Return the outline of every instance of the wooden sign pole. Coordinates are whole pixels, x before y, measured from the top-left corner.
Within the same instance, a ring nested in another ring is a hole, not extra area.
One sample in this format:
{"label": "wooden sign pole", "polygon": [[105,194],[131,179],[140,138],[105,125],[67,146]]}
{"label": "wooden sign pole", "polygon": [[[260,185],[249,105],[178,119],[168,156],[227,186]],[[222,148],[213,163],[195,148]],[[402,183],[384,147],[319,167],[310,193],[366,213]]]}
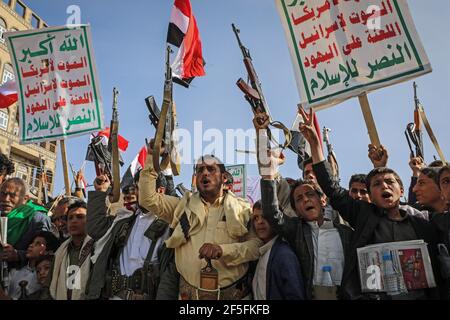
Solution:
{"label": "wooden sign pole", "polygon": [[377,147],[381,145],[375,124],[370,107],[369,101],[366,93],[363,94],[359,96],[358,96],[362,112],[364,117],[371,143]]}
{"label": "wooden sign pole", "polygon": [[60,140],[60,145],[62,160],[63,170],[64,180],[66,192],[66,196],[71,196],[70,180],[69,179],[68,166],[66,152],[65,140]]}

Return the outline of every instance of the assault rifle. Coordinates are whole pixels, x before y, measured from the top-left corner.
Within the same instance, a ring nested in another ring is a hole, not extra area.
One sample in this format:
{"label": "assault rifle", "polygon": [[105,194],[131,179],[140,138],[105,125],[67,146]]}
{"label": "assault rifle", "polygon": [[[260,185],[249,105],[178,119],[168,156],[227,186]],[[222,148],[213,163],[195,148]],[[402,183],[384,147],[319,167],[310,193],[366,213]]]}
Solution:
{"label": "assault rifle", "polygon": [[[170,64],[170,55],[172,52],[170,46],[167,46],[166,57],[166,68],[164,88],[162,108],[160,112],[156,104],[155,99],[151,96],[146,99],[146,103],[150,113],[149,117],[156,130],[154,141],[153,164],[155,169],[158,173],[170,166],[172,170],[173,175],[177,176],[180,172],[180,163],[178,154],[172,141],[172,134],[176,126],[176,111],[175,104],[173,101],[173,87],[172,70]],[[163,145],[166,149],[161,162],[160,161],[160,151]]]}
{"label": "assault rifle", "polygon": [[[419,108],[420,102],[417,96],[417,86],[415,82],[413,84],[415,109],[414,110],[414,123],[409,123],[406,128],[405,134],[410,151],[411,157],[420,157],[424,160],[423,143],[421,127],[420,106]],[[412,143],[415,147],[413,150]]]}
{"label": "assault rifle", "polygon": [[[45,167],[44,161],[40,155],[39,159],[40,173],[40,178],[42,185],[44,196],[44,203],[47,204],[48,202],[48,192],[47,188],[48,182]],[[42,189],[40,189],[38,195],[39,193],[39,198],[42,191]]]}
{"label": "assault rifle", "polygon": [[263,94],[261,83],[258,77],[255,69],[253,65],[249,49],[243,45],[239,35],[240,31],[233,23],[232,27],[243,55],[243,61],[247,71],[249,81],[247,82],[240,78],[236,83],[239,88],[244,94],[246,99],[251,106],[253,113],[264,112],[269,116],[270,126],[283,130],[285,137],[285,141],[283,145],[279,144],[272,136],[270,129],[268,127],[267,132],[268,138],[284,150],[290,144],[292,137],[290,130],[285,125],[278,121],[273,121],[270,112],[269,108]]}
{"label": "assault rifle", "polygon": [[111,203],[119,202],[120,196],[120,159],[118,143],[118,132],[119,128],[118,111],[117,109],[118,105],[118,98],[119,92],[113,87],[113,97],[112,116],[110,128],[110,135],[108,143],[108,149],[111,153],[112,181],[113,186],[112,193],[113,195]]}

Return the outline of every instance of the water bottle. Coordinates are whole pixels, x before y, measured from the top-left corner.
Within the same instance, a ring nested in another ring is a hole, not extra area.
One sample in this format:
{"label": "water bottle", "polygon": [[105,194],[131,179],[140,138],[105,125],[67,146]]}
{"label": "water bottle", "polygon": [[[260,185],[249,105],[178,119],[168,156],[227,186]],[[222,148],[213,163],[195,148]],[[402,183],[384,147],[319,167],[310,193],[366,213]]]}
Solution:
{"label": "water bottle", "polygon": [[333,287],[334,285],[331,275],[331,273],[332,267],[329,265],[324,265],[322,268],[322,278],[321,285],[324,286],[329,287]]}
{"label": "water bottle", "polygon": [[396,295],[401,293],[401,285],[399,282],[398,275],[394,268],[391,254],[388,250],[388,252],[383,253],[382,260],[383,258],[383,263],[385,268],[384,272],[385,280],[385,286],[386,292],[390,295]]}
{"label": "water bottle", "polygon": [[27,288],[28,282],[29,281],[23,280],[19,282],[19,285],[21,290],[21,294],[18,300],[28,300]]}

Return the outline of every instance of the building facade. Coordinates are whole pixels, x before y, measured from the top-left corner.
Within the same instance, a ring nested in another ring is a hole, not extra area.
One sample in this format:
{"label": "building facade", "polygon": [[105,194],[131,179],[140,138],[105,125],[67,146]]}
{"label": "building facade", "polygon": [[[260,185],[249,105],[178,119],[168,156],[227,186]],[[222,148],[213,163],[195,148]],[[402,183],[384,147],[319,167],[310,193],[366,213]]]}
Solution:
{"label": "building facade", "polygon": [[[23,178],[29,185],[33,194],[38,195],[40,184],[41,167],[40,165],[41,161],[46,174],[48,185],[48,191],[51,196],[54,192],[54,176],[56,168],[57,154],[57,142],[44,142],[36,144],[21,145],[19,142],[18,106],[15,104],[6,109],[0,109],[0,151],[11,159],[15,166],[15,171],[11,176]],[[7,44],[3,36],[6,31],[18,31],[48,27],[46,23],[20,0],[0,0],[0,80],[2,84],[10,80],[15,78],[14,71],[8,50]]]}

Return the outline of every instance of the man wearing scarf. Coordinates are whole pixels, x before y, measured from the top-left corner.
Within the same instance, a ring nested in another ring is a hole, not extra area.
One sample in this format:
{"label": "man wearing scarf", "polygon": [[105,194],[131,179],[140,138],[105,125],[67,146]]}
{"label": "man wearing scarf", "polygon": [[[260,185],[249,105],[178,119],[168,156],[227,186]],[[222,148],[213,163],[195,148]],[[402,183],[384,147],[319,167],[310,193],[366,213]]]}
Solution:
{"label": "man wearing scarf", "polygon": [[94,240],[86,234],[86,216],[87,206],[85,202],[80,199],[68,207],[68,220],[67,225],[70,238],[63,242],[55,254],[50,291],[52,298],[56,300],[84,300],[87,282],[89,278],[91,267],[90,258],[94,248]]}

